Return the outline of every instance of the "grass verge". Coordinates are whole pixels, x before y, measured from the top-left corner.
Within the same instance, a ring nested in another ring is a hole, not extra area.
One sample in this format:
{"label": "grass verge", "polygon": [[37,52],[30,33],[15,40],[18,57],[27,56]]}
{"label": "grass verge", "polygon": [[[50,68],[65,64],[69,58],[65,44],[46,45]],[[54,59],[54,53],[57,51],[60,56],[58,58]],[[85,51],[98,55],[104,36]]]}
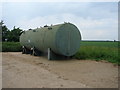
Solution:
{"label": "grass verge", "polygon": [[2,52],[18,52],[22,51],[22,50],[21,46],[19,42],[2,42]]}
{"label": "grass verge", "polygon": [[120,61],[119,63],[120,58],[118,54],[118,52],[120,49],[119,49],[115,47],[106,47],[92,46],[81,46],[79,50],[73,57],[73,58],[80,59],[85,59],[83,60],[88,59],[99,61],[102,60],[106,60],[112,63],[115,63],[120,65]]}
{"label": "grass verge", "polygon": [[[119,55],[120,47],[120,42],[118,45],[118,42],[81,42],[81,46],[77,53],[72,57],[74,58],[82,60],[80,59],[82,59],[86,60],[85,59],[97,60],[95,61],[105,60],[110,62],[113,63],[120,65],[120,59]],[[21,52],[22,50],[21,46],[19,42],[3,42],[2,45],[2,52]],[[1,42],[0,44],[1,46]]]}

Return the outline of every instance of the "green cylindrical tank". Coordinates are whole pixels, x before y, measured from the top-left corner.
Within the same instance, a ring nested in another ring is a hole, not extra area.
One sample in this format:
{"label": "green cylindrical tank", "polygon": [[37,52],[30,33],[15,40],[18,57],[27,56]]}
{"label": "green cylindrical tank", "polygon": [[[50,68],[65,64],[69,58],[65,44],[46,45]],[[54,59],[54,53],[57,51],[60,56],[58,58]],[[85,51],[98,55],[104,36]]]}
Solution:
{"label": "green cylindrical tank", "polygon": [[34,47],[38,50],[43,52],[47,50],[49,48],[55,53],[61,55],[67,56],[71,56],[75,54],[78,50],[80,46],[81,36],[81,35],[77,27],[74,25],[70,23],[66,23],[62,24],[54,25],[39,28],[31,30],[30,30],[23,32],[21,36],[20,37],[20,41],[21,45],[26,47],[26,48],[30,49]]}

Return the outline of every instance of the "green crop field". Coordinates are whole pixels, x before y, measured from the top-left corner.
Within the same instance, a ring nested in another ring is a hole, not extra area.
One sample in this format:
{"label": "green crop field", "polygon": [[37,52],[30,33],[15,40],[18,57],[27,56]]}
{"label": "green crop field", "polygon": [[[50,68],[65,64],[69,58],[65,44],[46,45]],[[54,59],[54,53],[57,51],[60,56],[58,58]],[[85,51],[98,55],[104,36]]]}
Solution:
{"label": "green crop field", "polygon": [[73,57],[77,59],[83,59],[86,60],[84,59],[98,60],[96,61],[102,60],[106,60],[110,62],[119,64],[120,66],[120,62],[118,62],[120,59],[118,54],[120,53],[118,53],[120,50],[120,46],[119,48],[118,42],[109,42],[105,41],[107,42],[103,41],[82,41],[81,44],[81,46],[79,50]]}
{"label": "green crop field", "polygon": [[[118,45],[118,42],[114,42],[106,41],[107,42],[103,41],[82,41],[80,46],[80,50],[79,48],[78,52],[72,57],[80,60],[86,60],[86,59],[99,61],[100,60],[105,60],[110,62],[115,63],[120,65],[120,61],[119,63],[120,58],[118,54],[120,53],[118,53],[120,50],[120,45]],[[3,42],[2,45],[2,51],[5,52],[17,52],[22,51],[22,50],[21,46],[19,42]]]}
{"label": "green crop field", "polygon": [[100,46],[105,47],[116,47],[117,49],[118,45],[118,44],[117,40],[116,42],[108,41],[82,41],[81,44],[83,46],[98,46],[102,47]]}

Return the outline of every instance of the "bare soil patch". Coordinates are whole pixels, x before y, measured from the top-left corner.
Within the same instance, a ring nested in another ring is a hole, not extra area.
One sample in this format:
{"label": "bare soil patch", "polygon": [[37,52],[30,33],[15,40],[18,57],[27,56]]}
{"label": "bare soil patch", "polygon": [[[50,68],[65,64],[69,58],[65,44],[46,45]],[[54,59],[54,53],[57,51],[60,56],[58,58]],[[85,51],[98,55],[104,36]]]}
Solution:
{"label": "bare soil patch", "polygon": [[89,60],[78,60],[74,59],[68,60],[53,60],[49,61],[46,57],[30,56],[32,55],[21,54],[21,52],[8,52],[6,53],[2,53],[2,75],[2,87],[5,88],[117,88],[118,86],[118,67],[111,63],[105,62],[104,61],[100,62]]}

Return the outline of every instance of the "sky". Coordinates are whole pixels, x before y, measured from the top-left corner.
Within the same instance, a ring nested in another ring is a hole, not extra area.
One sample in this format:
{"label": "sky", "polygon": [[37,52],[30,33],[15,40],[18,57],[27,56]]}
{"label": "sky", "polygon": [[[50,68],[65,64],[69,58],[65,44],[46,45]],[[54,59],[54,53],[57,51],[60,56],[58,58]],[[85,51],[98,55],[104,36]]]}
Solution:
{"label": "sky", "polygon": [[36,2],[32,1],[34,2],[3,2],[1,7],[1,3],[0,5],[0,8],[2,8],[2,11],[1,18],[9,29],[13,29],[14,26],[19,27],[24,30],[28,30],[30,28],[34,29],[35,28],[46,25],[46,24],[49,25],[54,24],[52,25],[60,24],[65,22],[69,22],[77,26],[82,36],[82,40],[118,40],[118,3],[116,2],[71,2]]}

